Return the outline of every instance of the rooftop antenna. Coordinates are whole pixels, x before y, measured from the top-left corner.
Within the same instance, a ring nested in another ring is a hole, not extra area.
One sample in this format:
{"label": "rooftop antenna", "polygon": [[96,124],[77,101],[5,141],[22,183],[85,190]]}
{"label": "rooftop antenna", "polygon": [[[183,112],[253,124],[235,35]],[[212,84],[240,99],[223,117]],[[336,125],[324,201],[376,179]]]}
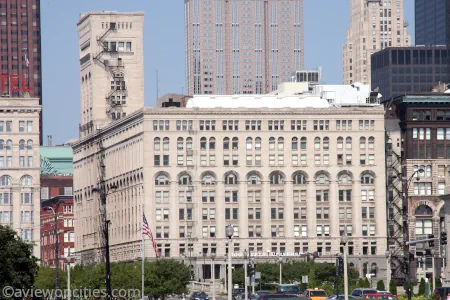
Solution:
{"label": "rooftop antenna", "polygon": [[184,87],[181,87],[181,95],[184,95]]}

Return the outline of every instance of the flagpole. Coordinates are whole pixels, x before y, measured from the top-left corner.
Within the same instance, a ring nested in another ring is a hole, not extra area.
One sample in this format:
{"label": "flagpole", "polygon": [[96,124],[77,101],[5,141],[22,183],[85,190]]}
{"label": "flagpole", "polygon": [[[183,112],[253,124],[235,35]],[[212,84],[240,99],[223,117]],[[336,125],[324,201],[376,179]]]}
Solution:
{"label": "flagpole", "polygon": [[144,234],[142,234],[142,272],[141,287],[141,291],[142,299],[144,299],[144,271],[145,253],[145,247]]}

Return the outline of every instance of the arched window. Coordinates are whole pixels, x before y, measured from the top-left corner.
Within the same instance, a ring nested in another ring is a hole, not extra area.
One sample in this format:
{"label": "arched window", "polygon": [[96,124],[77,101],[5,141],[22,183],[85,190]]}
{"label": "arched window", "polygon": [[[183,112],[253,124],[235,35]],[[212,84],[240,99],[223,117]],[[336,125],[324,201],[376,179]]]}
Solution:
{"label": "arched window", "polygon": [[255,150],[261,150],[261,139],[260,137],[256,137],[255,140]]}
{"label": "arched window", "polygon": [[230,141],[228,137],[225,137],[223,140],[223,148],[224,150],[228,150],[230,145],[229,144]]}
{"label": "arched window", "polygon": [[4,175],[0,177],[0,186],[10,186],[11,184],[11,177],[7,175]]}
{"label": "arched window", "polygon": [[232,150],[238,150],[239,148],[239,141],[237,137],[233,137],[232,142]]}
{"label": "arched window", "polygon": [[374,184],[375,179],[374,178],[372,174],[368,173],[365,173],[361,175],[361,184]]}
{"label": "arched window", "polygon": [[25,142],[22,138],[19,142],[19,148],[20,150],[24,150],[25,148]]}
{"label": "arched window", "polygon": [[360,140],[360,149],[365,149],[366,147],[366,139],[365,137],[361,137]]}
{"label": "arched window", "polygon": [[167,137],[166,136],[163,140],[163,150],[169,150],[169,138]]}
{"label": "arched window", "polygon": [[307,139],[306,137],[302,137],[300,141],[300,149],[302,150],[306,150],[307,146]]}
{"label": "arched window", "polygon": [[182,137],[179,137],[177,140],[177,149],[179,150],[183,150],[184,146],[184,141]]}
{"label": "arched window", "polygon": [[350,175],[348,174],[341,174],[339,177],[338,182],[339,180],[339,184],[352,184],[352,179]]}
{"label": "arched window", "polygon": [[270,184],[273,185],[277,185],[282,184],[284,183],[284,179],[282,174],[277,172],[272,174],[271,173],[270,180]]}
{"label": "arched window", "polygon": [[421,204],[423,205],[419,205],[415,210],[415,215],[418,216],[432,216],[433,213],[431,208],[427,205]]}
{"label": "arched window", "polygon": [[191,185],[192,183],[192,179],[190,175],[186,174],[185,174],[181,176],[180,175],[179,181],[179,185]]}
{"label": "arched window", "polygon": [[260,177],[256,174],[252,174],[248,176],[248,185],[257,185],[261,184],[261,180]]}
{"label": "arched window", "polygon": [[351,137],[347,137],[346,140],[346,149],[352,149],[352,139]]}
{"label": "arched window", "polygon": [[375,139],[374,137],[369,137],[368,142],[368,148],[370,149],[374,149]]}
{"label": "arched window", "polygon": [[329,150],[329,137],[324,137],[323,140],[323,150]]}
{"label": "arched window", "polygon": [[297,149],[298,151],[298,139],[297,137],[293,137],[292,140],[292,144],[291,149],[296,151]]}
{"label": "arched window", "polygon": [[270,137],[269,140],[269,150],[275,150],[275,139],[274,137]]}
{"label": "arched window", "polygon": [[343,139],[342,137],[338,137],[337,140],[337,149],[343,149]]}
{"label": "arched window", "polygon": [[322,173],[316,176],[316,184],[329,184],[329,178],[327,174]]}
{"label": "arched window", "polygon": [[167,175],[165,174],[162,174],[158,175],[155,179],[155,185],[169,185],[169,180]]}
{"label": "arched window", "polygon": [[314,140],[314,148],[316,151],[320,150],[320,144],[321,142],[319,137],[316,137]]}
{"label": "arched window", "polygon": [[215,147],[216,141],[214,137],[211,137],[209,140],[209,149],[211,150],[215,150]]}
{"label": "arched window", "polygon": [[207,148],[207,141],[206,137],[202,137],[200,140],[200,146],[201,150],[206,150]]}
{"label": "arched window", "polygon": [[4,140],[0,139],[0,150],[3,150],[4,148]]}
{"label": "arched window", "polygon": [[216,184],[216,180],[214,176],[211,174],[208,173],[204,175],[202,179],[202,185],[214,185]]}
{"label": "arched window", "polygon": [[283,137],[279,137],[278,140],[278,150],[284,150],[284,139]]}
{"label": "arched window", "polygon": [[237,183],[237,178],[235,174],[231,173],[227,175],[225,179],[225,184],[230,185],[238,184]]}
{"label": "arched window", "polygon": [[28,175],[26,175],[21,178],[21,185],[24,186],[31,186],[32,184],[32,177]]}
{"label": "arched window", "polygon": [[12,148],[12,140],[7,140],[6,147],[7,150],[11,150]]}
{"label": "arched window", "polygon": [[159,151],[161,146],[160,143],[160,139],[161,138],[157,137],[155,138],[154,139],[154,149],[155,151]]}
{"label": "arched window", "polygon": [[295,174],[293,179],[294,183],[294,184],[298,185],[301,184],[305,184],[307,183],[306,178],[306,176],[305,175],[301,173],[296,173],[298,174]]}
{"label": "arched window", "polygon": [[33,142],[30,138],[27,142],[27,148],[28,150],[32,150],[33,146]]}
{"label": "arched window", "polygon": [[253,141],[251,137],[248,137],[246,140],[246,149],[248,150],[252,150],[252,147]]}
{"label": "arched window", "polygon": [[186,149],[191,150],[192,148],[192,143],[193,145],[192,139],[193,138],[189,137],[187,138],[186,139]]}

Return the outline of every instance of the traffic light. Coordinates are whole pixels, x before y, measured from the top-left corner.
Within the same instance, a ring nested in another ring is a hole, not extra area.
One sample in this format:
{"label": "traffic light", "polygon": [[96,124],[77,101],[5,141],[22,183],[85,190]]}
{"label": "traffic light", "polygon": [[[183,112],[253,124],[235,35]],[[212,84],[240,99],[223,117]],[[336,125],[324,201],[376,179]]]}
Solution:
{"label": "traffic light", "polygon": [[441,232],[440,240],[440,244],[443,245],[447,245],[447,233],[445,232]]}
{"label": "traffic light", "polygon": [[[434,247],[434,240],[431,240],[427,243],[429,243],[429,247],[432,248]],[[428,239],[433,239],[434,237],[434,235],[433,234],[429,234],[428,237]]]}
{"label": "traffic light", "polygon": [[408,264],[406,261],[402,263],[402,271],[404,274],[408,274]]}
{"label": "traffic light", "polygon": [[252,277],[254,272],[252,264],[249,263],[247,266],[247,271],[248,277],[252,278],[250,277]]}
{"label": "traffic light", "polygon": [[344,273],[344,262],[342,257],[339,257],[338,260],[338,273],[339,275],[343,275]]}

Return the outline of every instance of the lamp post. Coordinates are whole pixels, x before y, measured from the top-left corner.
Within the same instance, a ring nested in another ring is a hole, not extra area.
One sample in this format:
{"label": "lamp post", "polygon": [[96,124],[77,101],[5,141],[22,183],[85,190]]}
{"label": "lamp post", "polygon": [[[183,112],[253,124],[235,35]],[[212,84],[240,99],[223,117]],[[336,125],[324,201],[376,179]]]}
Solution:
{"label": "lamp post", "polygon": [[226,235],[229,240],[228,247],[228,296],[228,300],[232,300],[232,257],[231,253],[232,247],[232,238],[234,230],[232,225],[230,223],[226,228]]}
{"label": "lamp post", "polygon": [[283,255],[282,257],[280,252],[279,261],[280,266],[279,279],[279,283],[281,286],[282,282],[282,269],[283,259]]}
{"label": "lamp post", "polygon": [[245,290],[244,294],[245,300],[248,300],[248,282],[247,265],[247,260],[248,254],[247,249],[245,249],[243,254],[244,258],[244,286]]}
{"label": "lamp post", "polygon": [[435,290],[435,280],[436,282],[435,277],[435,251],[434,249],[430,249],[432,250],[430,251],[432,256],[432,287],[434,293]]}
{"label": "lamp post", "polygon": [[[53,207],[48,206],[44,209],[53,213],[54,219],[53,221],[54,225],[55,246],[55,288],[57,291],[60,287],[60,272],[59,267],[60,269],[59,262],[59,240],[57,223],[58,219],[58,216]],[[59,206],[59,202],[58,201],[57,207]]]}
{"label": "lamp post", "polygon": [[216,294],[215,277],[215,262],[216,254],[215,252],[211,252],[212,267],[211,268],[212,284],[213,300],[216,300]]}
{"label": "lamp post", "polygon": [[71,256],[69,256],[68,258],[67,256],[65,263],[66,261],[67,275],[67,291],[68,289],[67,299],[70,300],[71,298],[71,279],[70,275],[71,265],[70,267],[71,260]]}
{"label": "lamp post", "polygon": [[110,261],[109,237],[109,225],[110,221],[107,217],[107,213],[106,204],[107,196],[110,192],[115,190],[118,187],[114,186],[111,186],[110,189],[106,190],[105,183],[101,181],[99,187],[93,188],[91,192],[95,192],[99,193],[101,205],[103,206],[103,216],[102,216],[104,224],[104,232],[103,232],[105,240],[105,257],[106,273],[105,280],[106,284],[107,300],[111,300],[112,296],[111,278]]}
{"label": "lamp post", "polygon": [[193,276],[192,263],[192,251],[193,249],[191,245],[189,243],[188,247],[189,257],[188,255],[189,264],[190,280],[192,281],[194,280]]}
{"label": "lamp post", "polygon": [[[407,290],[407,294],[408,300],[412,300],[411,276],[410,259],[409,250],[409,246],[407,243],[409,240],[409,218],[408,214],[409,200],[408,192],[410,184],[414,176],[418,173],[425,173],[424,169],[419,169],[416,171],[414,171],[412,175],[406,180],[402,180],[402,189],[403,195],[402,202],[403,224],[404,257],[406,265]],[[406,167],[403,168],[406,174]]]}
{"label": "lamp post", "polygon": [[348,276],[347,271],[348,273],[347,266],[347,251],[348,237],[345,235],[341,237],[341,242],[344,246],[343,256],[344,272],[344,300],[348,300]]}
{"label": "lamp post", "polygon": [[228,293],[227,284],[227,260],[228,262],[227,254],[225,254],[224,261],[224,290],[226,295]]}
{"label": "lamp post", "polygon": [[389,288],[391,279],[391,273],[390,262],[391,254],[389,250],[386,250],[386,264],[387,262],[386,269],[386,278],[387,282],[386,287],[387,285],[387,289],[389,292]]}
{"label": "lamp post", "polygon": [[[254,281],[255,277],[254,279],[252,275],[252,295],[255,295],[255,279]],[[251,261],[253,272],[254,275],[255,273],[255,257],[253,257],[252,256]]]}

